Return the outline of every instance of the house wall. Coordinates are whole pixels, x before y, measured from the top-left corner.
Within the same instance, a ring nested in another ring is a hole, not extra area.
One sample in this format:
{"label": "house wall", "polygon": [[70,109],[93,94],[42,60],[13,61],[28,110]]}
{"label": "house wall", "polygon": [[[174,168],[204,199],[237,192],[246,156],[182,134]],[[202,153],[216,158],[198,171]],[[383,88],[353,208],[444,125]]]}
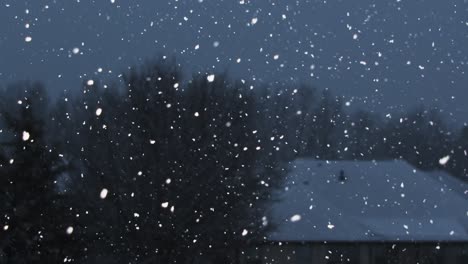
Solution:
{"label": "house wall", "polygon": [[464,243],[445,243],[441,244],[433,243],[375,243],[284,243],[280,245],[277,243],[267,244],[258,246],[254,249],[248,250],[239,264],[273,264],[277,263],[316,264],[336,264],[340,263],[357,264],[412,264],[416,263],[423,264],[440,264],[444,263],[459,264],[467,264],[468,256],[468,242]]}

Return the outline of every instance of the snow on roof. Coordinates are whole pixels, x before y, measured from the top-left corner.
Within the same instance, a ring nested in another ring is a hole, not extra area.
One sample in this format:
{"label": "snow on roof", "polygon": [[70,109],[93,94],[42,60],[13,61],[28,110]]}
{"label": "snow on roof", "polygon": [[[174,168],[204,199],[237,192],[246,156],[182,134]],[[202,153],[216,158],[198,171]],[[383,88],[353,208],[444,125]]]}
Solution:
{"label": "snow on roof", "polygon": [[271,210],[273,221],[278,227],[267,236],[272,241],[468,241],[468,185],[443,172],[424,172],[416,169],[404,161],[325,161],[310,159],[298,159],[291,163],[291,171],[287,176],[282,189],[276,194],[279,201],[272,203]]}

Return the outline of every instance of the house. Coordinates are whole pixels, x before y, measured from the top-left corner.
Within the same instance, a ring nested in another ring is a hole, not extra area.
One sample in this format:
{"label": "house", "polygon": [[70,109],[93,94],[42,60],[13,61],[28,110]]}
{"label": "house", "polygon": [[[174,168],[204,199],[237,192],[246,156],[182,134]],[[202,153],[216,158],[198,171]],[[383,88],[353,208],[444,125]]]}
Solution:
{"label": "house", "polygon": [[272,202],[270,209],[271,219],[277,226],[267,237],[269,242],[258,245],[245,259],[245,263],[360,263],[364,264],[379,263],[468,263],[468,185],[451,176],[439,171],[429,172],[420,171],[404,161],[397,160],[387,161],[325,161],[324,160],[298,159],[291,163],[291,170],[277,194],[278,202]]}

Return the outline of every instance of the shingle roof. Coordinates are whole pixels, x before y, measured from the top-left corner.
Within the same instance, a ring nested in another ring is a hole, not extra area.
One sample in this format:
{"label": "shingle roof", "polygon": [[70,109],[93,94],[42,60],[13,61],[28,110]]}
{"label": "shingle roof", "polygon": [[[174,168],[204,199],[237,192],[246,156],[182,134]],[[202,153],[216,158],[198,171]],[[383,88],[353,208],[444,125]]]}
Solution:
{"label": "shingle roof", "polygon": [[[404,161],[324,161],[309,159],[299,159],[291,163],[291,170],[284,183],[283,188],[277,194],[278,202],[272,202],[271,209],[273,220],[278,227],[267,236],[271,241],[468,241],[468,185],[442,172],[425,172],[416,169]],[[340,171],[343,171],[344,181],[340,181]]]}

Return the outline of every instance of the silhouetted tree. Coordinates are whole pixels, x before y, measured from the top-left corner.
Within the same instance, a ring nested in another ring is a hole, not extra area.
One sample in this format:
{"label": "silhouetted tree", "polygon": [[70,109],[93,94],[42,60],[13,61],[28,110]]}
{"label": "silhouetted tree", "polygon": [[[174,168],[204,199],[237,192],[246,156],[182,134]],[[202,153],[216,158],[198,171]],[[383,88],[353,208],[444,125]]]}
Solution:
{"label": "silhouetted tree", "polygon": [[447,129],[442,119],[436,111],[427,111],[422,106],[409,112],[407,115],[395,118],[389,122],[385,130],[386,144],[389,155],[393,158],[397,158],[404,159],[422,169],[435,169],[439,167],[438,162],[440,158],[446,155],[450,152],[451,144],[447,133]]}
{"label": "silhouetted tree", "polygon": [[315,144],[313,145],[316,150],[316,157],[320,159],[335,159],[339,156],[337,153],[338,149],[337,147],[340,142],[339,130],[337,128],[343,124],[343,118],[342,103],[339,98],[331,94],[331,92],[327,90],[323,90],[318,107],[316,110],[316,118],[314,131],[311,138]]}
{"label": "silhouetted tree", "polygon": [[[68,106],[56,107],[68,113],[67,118],[62,117],[63,128],[56,128],[74,132],[69,137],[69,154],[81,171],[74,176],[74,191],[80,197],[81,205],[77,202],[80,213],[80,239],[90,242],[89,252],[83,257],[91,262],[100,261],[112,261],[112,257],[127,261],[158,261],[183,263],[197,256],[206,260],[223,255],[234,261],[231,248],[245,243],[252,239],[263,239],[264,231],[270,227],[264,205],[280,178],[279,160],[272,154],[273,148],[269,133],[261,125],[262,113],[258,112],[256,97],[246,85],[230,81],[222,75],[217,75],[211,83],[205,75],[195,76],[187,82],[181,79],[180,70],[176,64],[156,63],[129,72],[124,79],[125,86],[104,89],[96,82],[91,86],[84,84],[83,94]],[[104,188],[110,191],[106,199],[99,199],[99,192]]]}
{"label": "silhouetted tree", "polygon": [[[148,63],[139,68],[131,68],[118,84],[102,85],[99,80],[83,83],[81,93],[59,95],[57,103],[50,110],[44,88],[37,84],[23,83],[4,91],[0,99],[0,194],[4,236],[0,242],[0,262],[27,263],[56,262],[73,259],[82,263],[150,263],[235,262],[239,250],[251,242],[264,240],[268,230],[274,228],[266,209],[266,203],[286,172],[284,164],[298,156],[309,156],[319,159],[404,159],[422,169],[443,169],[466,180],[467,170],[468,129],[464,127],[459,133],[452,133],[438,111],[420,107],[400,116],[383,119],[372,113],[361,110],[351,114],[344,112],[340,98],[326,89],[320,93],[308,86],[254,86],[243,81],[235,82],[222,73],[209,78],[202,73],[185,80],[178,63],[162,61]],[[450,163],[440,165],[439,158],[450,155]]]}
{"label": "silhouetted tree", "polygon": [[349,122],[348,120],[349,125],[346,130],[345,137],[345,145],[349,154],[345,158],[352,159],[379,159],[387,157],[382,151],[380,147],[383,142],[381,138],[380,128],[381,124],[378,123],[378,117],[366,111],[358,110],[351,116]]}
{"label": "silhouetted tree", "polygon": [[72,217],[62,196],[58,193],[55,183],[59,175],[66,173],[67,167],[54,147],[47,142],[45,119],[47,115],[47,100],[44,88],[39,84],[22,83],[8,88],[0,97],[2,131],[2,157],[0,167],[1,192],[2,202],[1,213],[4,224],[4,231],[0,244],[1,260],[10,263],[39,263],[50,262],[65,258],[69,254],[75,252],[75,248],[66,246],[75,242],[66,232],[68,227],[72,227]]}

